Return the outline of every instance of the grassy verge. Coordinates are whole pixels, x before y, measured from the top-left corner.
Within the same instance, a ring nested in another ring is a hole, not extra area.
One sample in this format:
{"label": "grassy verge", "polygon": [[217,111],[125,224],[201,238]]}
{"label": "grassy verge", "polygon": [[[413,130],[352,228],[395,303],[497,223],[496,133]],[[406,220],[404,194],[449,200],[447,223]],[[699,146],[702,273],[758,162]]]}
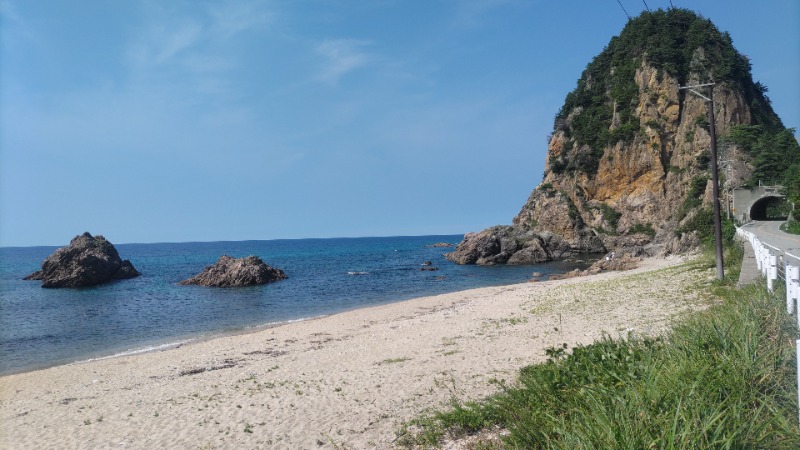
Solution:
{"label": "grassy verge", "polygon": [[782,224],[781,223],[780,229],[785,232],[793,234],[800,234],[800,222],[796,221],[789,221]]}
{"label": "grassy verge", "polygon": [[[605,338],[591,345],[575,348],[569,356],[559,349],[548,349],[549,362],[522,368],[514,386],[501,384],[500,393],[481,402],[454,403],[451,409],[419,418],[406,426],[398,440],[408,447],[438,447],[444,439],[488,432],[493,438],[473,443],[471,448],[568,449],[623,448],[637,449],[660,448],[800,448],[798,422],[794,340],[798,331],[785,311],[785,302],[779,293],[768,294],[764,286],[757,284],[741,290],[734,289],[741,257],[737,256],[729,254],[729,274],[724,282],[711,284],[706,293],[719,299],[714,306],[677,324],[668,337],[655,339],[630,336],[626,339]],[[713,259],[704,258],[698,268],[713,266]]]}

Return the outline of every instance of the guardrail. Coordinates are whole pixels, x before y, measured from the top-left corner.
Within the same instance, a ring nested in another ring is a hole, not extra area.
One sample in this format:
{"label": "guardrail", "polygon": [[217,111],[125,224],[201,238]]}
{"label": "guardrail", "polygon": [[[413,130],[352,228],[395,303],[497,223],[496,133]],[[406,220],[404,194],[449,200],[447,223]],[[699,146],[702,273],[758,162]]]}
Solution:
{"label": "guardrail", "polygon": [[[758,268],[766,278],[769,291],[774,291],[777,280],[782,280],[786,287],[786,307],[789,314],[796,314],[798,326],[800,328],[800,257],[760,241],[753,233],[737,227],[737,237],[749,241],[754,251]],[[800,339],[796,339],[797,359],[797,374],[798,399],[800,403]]]}
{"label": "guardrail", "polygon": [[[737,227],[737,237],[749,241],[755,253],[757,266],[766,278],[768,289],[773,292],[778,279],[786,285],[786,291],[787,311],[791,314],[798,310],[795,302],[800,302],[800,256],[782,250],[769,244],[763,242],[753,233]],[[798,314],[798,326],[800,326],[800,314]]]}

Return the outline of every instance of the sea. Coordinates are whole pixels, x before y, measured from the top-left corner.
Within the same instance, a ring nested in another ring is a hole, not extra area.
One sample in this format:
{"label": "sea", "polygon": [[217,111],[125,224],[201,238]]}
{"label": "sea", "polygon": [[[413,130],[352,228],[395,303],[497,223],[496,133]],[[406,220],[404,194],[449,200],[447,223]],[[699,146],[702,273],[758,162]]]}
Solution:
{"label": "sea", "polygon": [[[88,288],[44,289],[39,281],[23,281],[23,277],[40,268],[42,261],[58,247],[0,248],[0,376],[77,362],[157,350],[195,341],[334,314],[354,309],[479,287],[513,284],[529,280],[534,270],[544,276],[587,267],[592,261],[556,261],[530,266],[462,266],[447,261],[442,255],[453,248],[433,247],[436,243],[459,243],[464,235],[439,235],[435,236],[308,239],[219,242],[129,244],[115,245],[121,257],[129,260],[143,274],[139,277]],[[270,265],[285,270],[288,279],[261,286],[238,288],[215,288],[177,285],[179,281],[191,277],[216,261],[222,254],[237,257],[257,255]],[[439,268],[434,271],[422,271],[424,267]]]}

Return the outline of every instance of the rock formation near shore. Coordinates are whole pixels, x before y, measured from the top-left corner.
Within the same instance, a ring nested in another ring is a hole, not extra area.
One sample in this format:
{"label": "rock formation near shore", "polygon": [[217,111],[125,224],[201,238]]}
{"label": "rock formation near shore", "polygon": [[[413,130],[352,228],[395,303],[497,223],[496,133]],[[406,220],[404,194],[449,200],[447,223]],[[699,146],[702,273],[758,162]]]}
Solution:
{"label": "rock formation near shore", "polygon": [[271,267],[257,256],[250,256],[243,258],[234,258],[223,254],[214,265],[206,267],[200,274],[180,282],[181,285],[197,285],[215,287],[238,287],[265,284],[288,278],[282,270]]}
{"label": "rock formation near shore", "polygon": [[100,235],[94,236],[87,232],[72,239],[68,246],[60,248],[46,258],[42,265],[42,269],[26,276],[24,280],[42,280],[42,287],[48,288],[93,286],[115,280],[133,278],[141,275],[128,260],[122,260],[113,245]]}
{"label": "rock formation near shore", "polygon": [[[734,49],[729,34],[720,32],[710,21],[688,10],[674,9],[645,13],[631,21],[587,67],[557,115],[547,149],[545,175],[509,226],[496,226],[478,233],[468,233],[448,259],[461,264],[530,264],[580,253],[614,251],[636,255],[681,253],[697,246],[711,231],[710,135],[708,127],[708,102],[679,87],[712,82],[717,139],[723,144],[732,131],[756,127],[763,130],[784,129],[765,95],[766,87],[752,81],[749,60]],[[737,151],[733,138],[719,156],[732,161],[726,181],[749,179],[756,158],[746,151]]]}

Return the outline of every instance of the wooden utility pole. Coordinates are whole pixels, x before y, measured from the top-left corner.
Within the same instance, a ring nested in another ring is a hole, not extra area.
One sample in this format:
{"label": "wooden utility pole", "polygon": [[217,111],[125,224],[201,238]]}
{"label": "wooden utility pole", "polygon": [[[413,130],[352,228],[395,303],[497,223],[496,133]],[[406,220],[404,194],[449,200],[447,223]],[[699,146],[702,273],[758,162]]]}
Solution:
{"label": "wooden utility pole", "polygon": [[[714,83],[706,83],[697,85],[680,87],[681,91],[685,89],[705,100],[707,104],[711,145],[710,151],[711,157],[712,186],[714,230],[716,257],[717,275],[717,279],[722,280],[724,277],[724,270],[720,208],[719,182],[718,177],[717,146],[715,128],[715,123],[713,93],[713,89]],[[708,97],[697,92],[694,88],[699,88],[701,87],[708,87]]]}

